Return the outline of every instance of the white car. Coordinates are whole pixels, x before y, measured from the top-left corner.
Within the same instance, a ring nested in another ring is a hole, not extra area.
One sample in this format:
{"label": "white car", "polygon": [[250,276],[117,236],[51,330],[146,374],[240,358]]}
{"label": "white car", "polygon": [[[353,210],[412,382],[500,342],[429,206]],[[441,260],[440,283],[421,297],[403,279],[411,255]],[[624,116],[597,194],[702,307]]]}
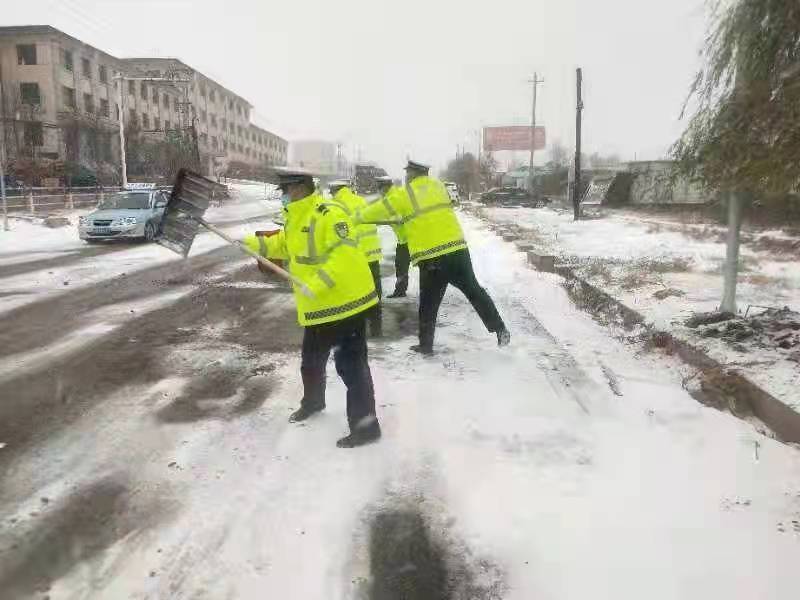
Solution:
{"label": "white car", "polygon": [[98,206],[96,211],[79,218],[78,231],[80,239],[90,243],[112,239],[135,239],[149,241],[155,240],[159,225],[169,198],[169,190],[156,189],[153,184],[145,187],[132,186],[120,192],[109,194]]}

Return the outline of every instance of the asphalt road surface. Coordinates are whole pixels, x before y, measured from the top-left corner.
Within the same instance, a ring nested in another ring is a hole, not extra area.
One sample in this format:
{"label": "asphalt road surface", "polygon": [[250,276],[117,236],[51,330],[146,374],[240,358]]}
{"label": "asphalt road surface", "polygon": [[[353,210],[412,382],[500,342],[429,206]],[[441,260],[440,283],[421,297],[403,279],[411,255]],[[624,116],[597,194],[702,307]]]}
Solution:
{"label": "asphalt road surface", "polygon": [[[416,283],[409,298],[385,302],[385,336],[369,343],[384,438],[377,444],[353,450],[336,449],[335,440],[346,431],[343,387],[329,368],[328,410],[300,426],[286,422],[300,398],[299,353],[301,337],[289,289],[226,246],[194,252],[187,261],[167,260],[112,278],[72,286],[0,313],[0,598],[300,598],[304,599],[587,598],[795,598],[800,576],[800,468],[795,449],[761,436],[748,424],[696,404],[681,387],[679,378],[654,358],[640,354],[571,306],[556,276],[528,271],[520,254],[463,216],[478,275],[494,297],[514,334],[511,347],[499,349],[459,293],[450,290],[441,309],[437,356],[423,359],[407,351],[416,331]],[[2,277],[19,277],[69,261],[73,265],[130,250],[94,247],[68,255],[13,265]],[[392,287],[391,235],[386,231],[383,289]]]}

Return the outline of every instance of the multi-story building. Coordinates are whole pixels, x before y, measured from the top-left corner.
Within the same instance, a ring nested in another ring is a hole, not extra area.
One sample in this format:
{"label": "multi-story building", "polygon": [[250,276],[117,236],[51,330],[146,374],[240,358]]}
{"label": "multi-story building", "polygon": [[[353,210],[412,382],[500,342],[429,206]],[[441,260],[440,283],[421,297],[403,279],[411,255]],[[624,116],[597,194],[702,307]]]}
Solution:
{"label": "multi-story building", "polygon": [[[170,131],[195,126],[202,163],[210,174],[224,172],[230,163],[237,162],[252,166],[287,163],[287,141],[250,123],[252,103],[175,58],[116,58],[49,26],[0,27],[0,124],[8,158],[25,157],[51,159],[74,163],[99,173],[119,170],[119,121],[121,117],[126,128],[135,128],[147,137],[158,139],[167,136]],[[117,87],[121,83],[121,109]]]}

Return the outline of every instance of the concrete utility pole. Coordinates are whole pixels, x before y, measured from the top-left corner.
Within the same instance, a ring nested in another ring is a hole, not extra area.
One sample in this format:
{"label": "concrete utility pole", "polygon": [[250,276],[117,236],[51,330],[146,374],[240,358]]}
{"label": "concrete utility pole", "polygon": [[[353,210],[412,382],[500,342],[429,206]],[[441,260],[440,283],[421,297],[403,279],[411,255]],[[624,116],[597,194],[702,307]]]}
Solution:
{"label": "concrete utility pole", "polygon": [[538,78],[538,74],[534,73],[533,79],[527,81],[533,85],[532,102],[532,108],[530,144],[529,171],[529,184],[528,188],[529,192],[533,191],[534,174],[533,173],[533,166],[535,147],[536,117],[537,93],[537,89],[539,84],[544,82],[544,80]]}
{"label": "concrete utility pole", "polygon": [[577,67],[576,74],[576,89],[577,93],[576,112],[576,143],[575,166],[575,171],[573,187],[573,198],[574,220],[580,219],[580,200],[581,172],[581,136],[582,114],[583,105],[582,98],[582,69]]}
{"label": "concrete utility pole", "polygon": [[118,82],[118,88],[119,124],[120,151],[122,186],[124,189],[127,185],[127,171],[125,145],[124,120],[125,111],[123,101],[123,82],[128,81],[165,82],[173,84],[180,83],[191,83],[190,79],[161,78],[147,77],[127,77],[120,73],[113,78]]}

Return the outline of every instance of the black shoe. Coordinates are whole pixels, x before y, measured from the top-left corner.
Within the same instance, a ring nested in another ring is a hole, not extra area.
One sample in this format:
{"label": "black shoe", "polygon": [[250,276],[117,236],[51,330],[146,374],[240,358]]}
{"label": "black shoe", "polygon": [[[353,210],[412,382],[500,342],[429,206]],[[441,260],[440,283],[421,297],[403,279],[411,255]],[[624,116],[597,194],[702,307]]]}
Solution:
{"label": "black shoe", "polygon": [[511,334],[505,327],[496,332],[498,346],[506,346],[510,344]]}
{"label": "black shoe", "polygon": [[403,298],[407,296],[406,292],[402,292],[394,291],[394,292],[388,295],[387,298]]}
{"label": "black shoe", "polygon": [[434,353],[433,348],[430,346],[418,344],[410,347],[410,350],[421,354],[427,356],[432,356]]}
{"label": "black shoe", "polygon": [[358,427],[352,430],[349,435],[338,440],[336,445],[340,448],[353,448],[377,441],[381,436],[381,432],[379,424],[376,418],[372,417],[367,425]]}
{"label": "black shoe", "polygon": [[289,418],[289,423],[294,423],[301,422],[307,419],[313,415],[325,409],[325,405],[318,407],[308,407],[302,406],[297,410],[292,413]]}

